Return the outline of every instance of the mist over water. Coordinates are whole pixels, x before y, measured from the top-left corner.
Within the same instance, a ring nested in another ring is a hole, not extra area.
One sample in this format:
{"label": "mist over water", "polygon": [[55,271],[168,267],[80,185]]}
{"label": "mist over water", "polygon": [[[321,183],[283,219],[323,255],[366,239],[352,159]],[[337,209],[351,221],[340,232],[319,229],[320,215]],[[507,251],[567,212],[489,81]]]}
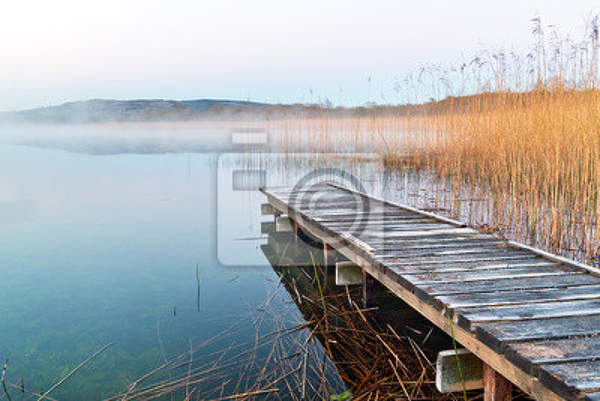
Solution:
{"label": "mist over water", "polygon": [[[127,382],[150,371],[168,357],[186,351],[190,339],[197,344],[236,324],[239,343],[254,337],[257,311],[277,286],[277,277],[259,247],[266,239],[261,233],[260,205],[265,198],[256,191],[231,191],[233,171],[242,171],[258,161],[251,153],[232,152],[231,129],[190,126],[117,126],[93,126],[3,127],[0,142],[0,329],[0,359],[9,361],[7,376],[9,383],[23,382],[31,390],[47,389],[104,344],[115,343],[112,347],[80,371],[52,394],[56,399],[81,400],[99,399],[122,389]],[[268,185],[292,185],[315,165],[305,160],[295,163],[272,162],[265,164]],[[271,301],[271,308],[288,308],[289,296],[285,292]],[[303,319],[296,310],[286,314],[292,324]],[[222,341],[208,347],[206,352],[226,346]],[[198,290],[196,264],[201,285]]]}
{"label": "mist over water", "polygon": [[[421,207],[436,204],[436,200],[422,188],[434,185],[429,175],[386,169],[376,154],[341,151],[349,147],[339,140],[334,154],[326,142],[322,153],[300,151],[320,146],[311,141],[319,135],[298,137],[298,144],[288,143],[285,134],[238,122],[233,124],[128,124],[2,127],[0,141],[0,360],[9,360],[7,379],[18,390],[22,378],[28,390],[48,389],[82,361],[106,344],[114,344],[51,394],[56,400],[99,400],[123,390],[127,384],[190,348],[190,344],[205,344],[197,357],[210,364],[219,352],[234,344],[253,343],[257,335],[305,323],[303,313],[295,305],[297,294],[285,291],[262,247],[272,239],[263,232],[262,222],[272,222],[272,216],[260,216],[260,206],[266,198],[256,190],[260,186],[294,186],[317,173],[317,179],[348,185],[355,176],[364,192]],[[326,373],[333,393],[342,392],[347,387],[330,364]],[[265,132],[269,143],[258,145],[239,140],[239,133],[260,139]],[[211,382],[199,387],[205,389],[219,383]],[[244,372],[231,370],[232,378]]]}

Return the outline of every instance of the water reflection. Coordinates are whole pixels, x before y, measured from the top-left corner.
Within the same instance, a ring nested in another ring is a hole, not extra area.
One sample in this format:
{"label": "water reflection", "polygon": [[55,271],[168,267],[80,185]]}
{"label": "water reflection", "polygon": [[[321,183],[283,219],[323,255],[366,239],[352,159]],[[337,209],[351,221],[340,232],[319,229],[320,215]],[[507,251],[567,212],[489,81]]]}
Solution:
{"label": "water reflection", "polygon": [[[134,382],[166,363],[151,379],[135,386],[131,393],[187,376],[190,365],[197,381],[176,389],[181,400],[194,387],[194,397],[216,398],[245,391],[280,390],[268,396],[283,398],[301,388],[305,370],[307,394],[338,394],[348,389],[356,391],[374,378],[358,370],[339,374],[348,366],[333,344],[343,344],[343,338],[327,337],[338,343],[324,341],[323,326],[335,327],[333,319],[324,319],[321,299],[315,297],[316,275],[296,239],[269,234],[273,222],[260,216],[261,194],[245,184],[243,174],[234,179],[233,171],[261,169],[267,186],[292,185],[318,167],[338,167],[361,179],[368,192],[385,197],[405,196],[404,177],[397,177],[374,160],[350,155],[215,153],[220,140],[231,145],[231,138],[218,129],[208,134],[217,144],[196,135],[190,145],[184,131],[172,133],[172,127],[146,134],[144,128],[118,127],[112,131],[93,127],[56,127],[29,133],[17,131],[0,139],[0,212],[0,360],[9,359],[6,375],[9,388],[19,400],[21,377],[28,392],[49,389],[78,364],[106,344],[116,344],[88,364],[51,394],[52,399],[91,400],[123,395]],[[358,320],[352,324],[366,331],[347,294],[360,306],[353,289],[335,288],[330,277],[323,276],[322,287],[327,294],[328,318],[343,310]],[[427,327],[405,320],[393,326],[401,340],[426,348],[433,338]],[[390,297],[390,308],[363,312],[367,317],[406,318],[407,310]],[[394,340],[385,320],[380,320],[382,339]],[[408,384],[408,373],[393,359],[393,366]],[[312,356],[302,368],[308,338]],[[307,279],[305,292],[293,285],[303,278]],[[384,292],[378,300],[380,309],[387,304]],[[410,340],[404,334],[414,331],[420,337]],[[267,244],[273,249],[264,253],[260,246]],[[314,254],[318,266],[323,255]],[[250,359],[241,356],[251,348]],[[289,382],[276,380],[287,374]],[[347,348],[358,354],[350,343]],[[188,153],[166,153],[184,150]]]}
{"label": "water reflection", "polygon": [[[342,381],[343,387],[356,397],[378,397],[382,399],[394,399],[398,397],[418,399],[440,399],[448,397],[437,393],[434,388],[434,361],[438,351],[451,346],[449,338],[426,321],[416,312],[379,284],[376,288],[374,305],[366,309],[361,307],[363,292],[361,286],[336,286],[332,271],[313,261],[315,257],[321,257],[313,243],[308,244],[292,233],[269,231],[268,242],[261,247],[294,303],[300,311],[312,336],[318,341],[327,358],[335,367],[336,373]],[[330,373],[320,370],[318,363],[311,369],[318,374],[306,380],[314,380],[313,388],[319,388],[317,383],[324,378],[329,382],[336,379]],[[341,391],[341,387],[334,387],[334,391]],[[328,397],[332,394],[320,394]]]}

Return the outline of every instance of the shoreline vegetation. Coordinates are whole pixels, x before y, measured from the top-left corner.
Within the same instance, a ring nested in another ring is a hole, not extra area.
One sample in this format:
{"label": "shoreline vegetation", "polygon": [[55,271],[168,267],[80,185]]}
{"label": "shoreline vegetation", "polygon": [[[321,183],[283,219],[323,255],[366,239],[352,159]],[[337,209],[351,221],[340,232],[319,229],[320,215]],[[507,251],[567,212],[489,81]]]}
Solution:
{"label": "shoreline vegetation", "polygon": [[290,137],[302,137],[301,132],[319,131],[317,148],[340,147],[340,141],[354,145],[354,151],[360,152],[365,144],[382,156],[384,163],[396,172],[417,171],[434,178],[438,185],[428,188],[450,215],[504,236],[595,265],[600,262],[600,133],[599,42],[599,18],[595,15],[584,29],[584,38],[578,41],[562,37],[554,30],[546,33],[539,16],[531,21],[535,47],[525,55],[502,52],[484,52],[467,63],[445,69],[434,67],[421,69],[418,77],[409,76],[406,81],[407,88],[430,88],[428,93],[448,94],[443,101],[402,107],[402,112],[389,114],[385,108],[361,118],[343,119],[326,116],[298,127],[299,123],[283,123]]}

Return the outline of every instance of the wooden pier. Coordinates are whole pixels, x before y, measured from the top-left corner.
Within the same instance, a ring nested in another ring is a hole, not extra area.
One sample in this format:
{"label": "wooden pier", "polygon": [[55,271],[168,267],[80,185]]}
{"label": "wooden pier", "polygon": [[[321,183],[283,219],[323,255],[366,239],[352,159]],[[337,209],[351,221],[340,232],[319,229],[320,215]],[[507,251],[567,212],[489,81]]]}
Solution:
{"label": "wooden pier", "polygon": [[285,215],[291,219],[291,231],[317,238],[322,244],[322,262],[328,266],[335,262],[336,255],[340,255],[360,266],[364,270],[366,292],[370,281],[375,279],[478,357],[483,363],[484,397],[486,401],[510,399],[511,382],[536,400],[579,400],[600,401],[600,270],[471,229],[458,222],[331,184],[321,184],[298,190],[290,187],[261,189],[276,215]]}

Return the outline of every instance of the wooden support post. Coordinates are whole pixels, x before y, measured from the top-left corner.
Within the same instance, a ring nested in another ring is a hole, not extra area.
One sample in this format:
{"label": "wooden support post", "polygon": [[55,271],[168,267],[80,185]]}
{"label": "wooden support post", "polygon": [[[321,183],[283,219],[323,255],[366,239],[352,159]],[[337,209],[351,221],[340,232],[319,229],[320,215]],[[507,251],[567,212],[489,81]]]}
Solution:
{"label": "wooden support post", "polygon": [[484,401],[512,401],[512,383],[505,378],[488,365],[484,363],[483,366]]}
{"label": "wooden support post", "polygon": [[368,308],[376,305],[376,290],[377,282],[375,278],[369,274],[364,270],[363,271],[362,295],[363,307]]}
{"label": "wooden support post", "polygon": [[323,260],[324,280],[323,279],[324,286],[324,290],[326,291],[328,284],[328,276],[334,272],[336,261],[336,252],[334,248],[325,243],[323,243],[324,256]]}
{"label": "wooden support post", "polygon": [[328,245],[328,244],[324,243],[323,245],[324,255],[324,263],[325,267],[335,267],[336,252],[335,249]]}
{"label": "wooden support post", "polygon": [[300,249],[300,242],[299,233],[300,229],[298,224],[294,219],[292,222],[292,226],[294,234],[294,249],[296,253],[298,253]]}

